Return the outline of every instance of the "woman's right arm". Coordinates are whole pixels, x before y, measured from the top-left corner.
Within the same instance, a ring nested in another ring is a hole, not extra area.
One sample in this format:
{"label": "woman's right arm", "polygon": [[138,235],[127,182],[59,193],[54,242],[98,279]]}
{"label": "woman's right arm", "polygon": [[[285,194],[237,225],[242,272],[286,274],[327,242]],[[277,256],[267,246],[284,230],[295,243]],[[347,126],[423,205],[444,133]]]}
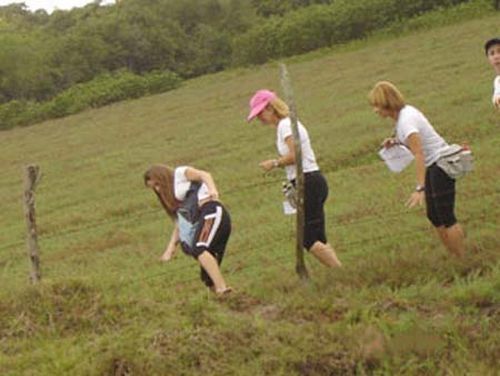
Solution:
{"label": "woman's right arm", "polygon": [[295,143],[292,135],[285,138],[285,142],[288,148],[288,153],[282,156],[277,159],[273,159],[265,160],[259,163],[259,165],[263,170],[267,172],[275,168],[282,167],[295,164]]}
{"label": "woman's right arm", "polygon": [[397,143],[395,137],[388,137],[390,138],[386,138],[382,143],[381,146],[387,149],[388,149],[396,145]]}
{"label": "woman's right arm", "polygon": [[424,191],[425,187],[425,175],[426,171],[425,162],[425,157],[423,151],[420,135],[417,133],[412,133],[407,137],[406,141],[408,146],[415,158],[417,190],[412,193],[406,204],[409,209],[417,205],[421,205],[424,203],[425,195]]}
{"label": "woman's right arm", "polygon": [[179,230],[177,222],[175,222],[175,226],[173,232],[172,232],[170,240],[163,254],[160,258],[160,260],[166,262],[170,260],[175,254],[177,250],[177,245],[179,242]]}

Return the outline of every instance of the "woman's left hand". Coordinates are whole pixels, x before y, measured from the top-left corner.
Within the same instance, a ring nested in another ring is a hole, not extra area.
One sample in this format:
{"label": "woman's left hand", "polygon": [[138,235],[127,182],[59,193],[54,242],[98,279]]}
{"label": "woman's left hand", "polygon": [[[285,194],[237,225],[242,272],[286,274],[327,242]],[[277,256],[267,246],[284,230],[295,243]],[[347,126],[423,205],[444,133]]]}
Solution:
{"label": "woman's left hand", "polygon": [[214,189],[209,189],[209,194],[211,199],[214,200],[218,200],[219,198],[219,194],[217,190],[218,189],[212,188]]}
{"label": "woman's left hand", "polygon": [[270,159],[272,160],[266,160],[261,162],[259,165],[263,170],[267,172],[272,170],[275,166],[275,162],[276,163],[274,159]]}
{"label": "woman's left hand", "polygon": [[169,245],[160,258],[160,261],[164,262],[168,262],[172,259],[173,255],[175,252],[175,246]]}
{"label": "woman's left hand", "polygon": [[411,208],[415,207],[417,205],[421,206],[424,202],[425,196],[424,190],[419,192],[416,191],[412,193],[410,197],[406,203],[406,207]]}

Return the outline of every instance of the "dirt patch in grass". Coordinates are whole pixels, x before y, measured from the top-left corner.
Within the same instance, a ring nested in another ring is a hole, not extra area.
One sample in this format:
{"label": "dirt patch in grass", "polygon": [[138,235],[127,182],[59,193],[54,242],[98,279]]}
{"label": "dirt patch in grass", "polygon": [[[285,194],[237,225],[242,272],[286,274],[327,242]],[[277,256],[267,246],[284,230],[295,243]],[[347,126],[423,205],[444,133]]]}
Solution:
{"label": "dirt patch in grass", "polygon": [[303,376],[318,376],[323,375],[327,376],[340,375],[356,375],[356,360],[353,355],[346,351],[343,350],[335,352],[319,355],[308,355],[305,360],[300,362],[296,362],[293,366],[296,372]]}
{"label": "dirt patch in grass", "polygon": [[133,375],[133,368],[132,364],[125,359],[113,359],[111,363],[110,372],[107,374],[114,376],[126,376]]}

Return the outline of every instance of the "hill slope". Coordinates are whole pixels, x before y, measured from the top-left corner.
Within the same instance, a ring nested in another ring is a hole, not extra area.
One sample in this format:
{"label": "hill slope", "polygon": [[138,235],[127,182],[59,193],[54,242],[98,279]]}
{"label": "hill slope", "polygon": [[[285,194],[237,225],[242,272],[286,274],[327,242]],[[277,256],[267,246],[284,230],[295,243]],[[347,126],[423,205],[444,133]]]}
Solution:
{"label": "hill slope", "polygon": [[[3,288],[0,306],[0,370],[2,374],[139,374],[315,375],[364,373],[445,374],[494,374],[500,349],[500,283],[498,221],[500,116],[490,106],[492,73],[482,53],[483,41],[498,31],[500,15],[386,41],[368,41],[353,50],[303,57],[289,61],[300,117],[309,130],[320,165],[331,185],[327,209],[329,237],[345,266],[342,271],[327,271],[306,255],[312,281],[303,285],[293,273],[293,222],[281,214],[280,173],[264,176],[257,167],[259,161],[275,155],[273,130],[244,122],[248,99],[255,90],[264,87],[280,90],[277,64],[250,69],[227,72],[190,81],[183,88],[162,95],[126,102],[56,121],[0,133],[0,195],[2,202],[0,245],[0,281]],[[377,145],[391,130],[391,125],[377,118],[367,104],[366,93],[380,79],[390,79],[402,89],[409,102],[420,108],[448,141],[471,143],[477,159],[477,171],[458,184],[458,216],[465,225],[471,250],[465,261],[453,260],[445,254],[421,210],[404,211],[403,203],[414,184],[412,168],[399,176],[391,175],[376,156]],[[180,254],[169,265],[157,262],[172,226],[149,191],[143,188],[142,173],[152,163],[191,164],[212,172],[233,219],[234,229],[223,266],[228,282],[239,291],[223,303],[208,297],[198,280],[196,263]],[[39,288],[28,288],[21,199],[23,164],[37,162],[44,174],[36,195],[44,282]]]}

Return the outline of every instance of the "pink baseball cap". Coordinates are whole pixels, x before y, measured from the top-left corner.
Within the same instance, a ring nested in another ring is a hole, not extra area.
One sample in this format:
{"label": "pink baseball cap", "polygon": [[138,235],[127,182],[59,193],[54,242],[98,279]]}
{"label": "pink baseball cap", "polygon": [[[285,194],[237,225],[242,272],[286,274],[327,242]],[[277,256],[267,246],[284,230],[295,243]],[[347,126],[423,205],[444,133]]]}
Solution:
{"label": "pink baseball cap", "polygon": [[259,90],[254,94],[249,103],[250,107],[250,112],[247,118],[247,122],[253,120],[258,114],[262,112],[267,105],[274,99],[276,98],[276,94],[274,92],[264,89],[263,90]]}

